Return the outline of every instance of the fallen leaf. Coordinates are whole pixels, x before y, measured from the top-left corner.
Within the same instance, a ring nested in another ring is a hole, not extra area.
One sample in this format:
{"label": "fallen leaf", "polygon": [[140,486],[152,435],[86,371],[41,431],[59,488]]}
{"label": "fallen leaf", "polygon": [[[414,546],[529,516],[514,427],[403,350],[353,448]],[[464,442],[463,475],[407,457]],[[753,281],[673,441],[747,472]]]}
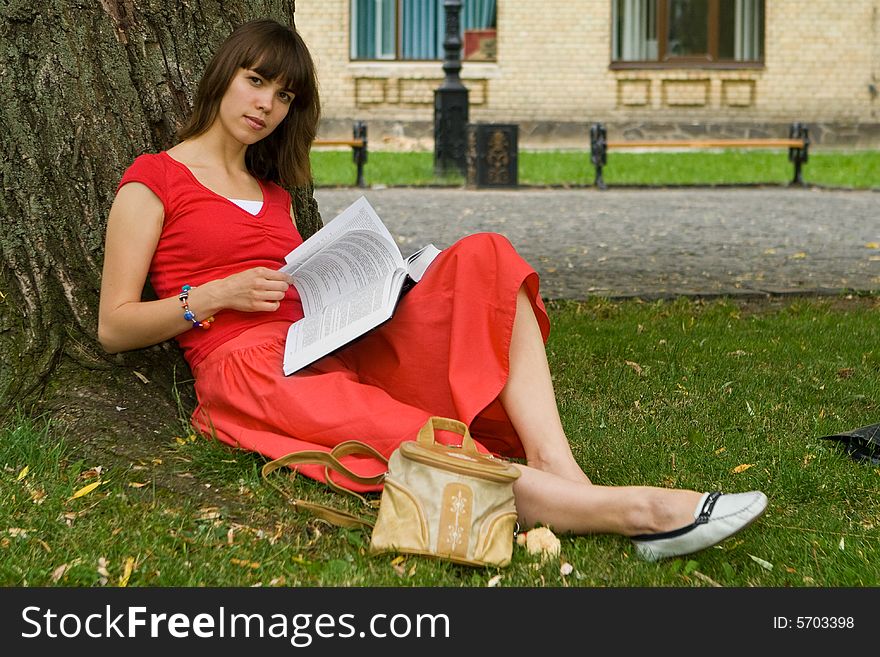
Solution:
{"label": "fallen leaf", "polygon": [[845,542],[844,537],[841,537],[840,541],[838,546],[841,551],[844,551],[845,549]]}
{"label": "fallen leaf", "polygon": [[713,579],[697,570],[694,570],[692,573],[695,577],[710,585],[714,587],[722,587],[722,585]]}
{"label": "fallen leaf", "polygon": [[630,367],[640,376],[644,373],[642,367],[638,363],[628,360],[624,362]]}
{"label": "fallen leaf", "polygon": [[790,257],[790,259],[803,259],[807,258],[807,254],[804,252],[799,252],[791,255]]}
{"label": "fallen leaf", "polygon": [[260,568],[261,563],[251,561],[243,560],[235,558],[230,558],[230,562],[235,565],[236,565],[253,569],[257,569]]}
{"label": "fallen leaf", "polygon": [[492,577],[487,583],[487,587],[493,588],[498,587],[500,583],[504,576],[499,574]]}
{"label": "fallen leaf", "polygon": [[148,482],[130,482],[129,481],[128,486],[134,488],[141,488],[148,485]]}
{"label": "fallen leaf", "polygon": [[726,447],[721,447],[717,449],[714,452],[715,455],[718,455],[725,451],[726,451]]}
{"label": "fallen leaf", "polygon": [[199,512],[195,519],[198,521],[205,520],[213,520],[221,517],[221,512],[219,511],[219,507],[204,507],[199,509]]}
{"label": "fallen leaf", "polygon": [[118,586],[121,587],[126,587],[135,565],[135,561],[133,557],[127,557],[124,562],[123,573],[119,579]]}
{"label": "fallen leaf", "polygon": [[749,557],[763,568],[769,571],[773,571],[773,564],[765,560],[750,554],[748,554]]}
{"label": "fallen leaf", "polygon": [[82,497],[88,494],[94,490],[103,483],[101,480],[99,480],[81,488],[74,493],[68,500],[71,500]]}
{"label": "fallen leaf", "polygon": [[405,562],[405,557],[401,555],[400,555],[391,560],[391,564],[392,566],[401,564],[404,560]]}
{"label": "fallen leaf", "polygon": [[84,471],[80,474],[78,478],[84,480],[92,479],[100,477],[103,470],[103,466],[96,466]]}
{"label": "fallen leaf", "polygon": [[16,481],[20,481],[25,477],[26,477],[29,471],[29,465],[27,465],[20,471],[16,479]]}
{"label": "fallen leaf", "polygon": [[52,572],[50,578],[53,583],[57,583],[64,575],[70,567],[70,564],[65,563],[55,568]]}
{"label": "fallen leaf", "polygon": [[754,463],[748,464],[750,463],[743,463],[733,468],[732,471],[733,474],[738,474],[743,472],[747,470],[755,465]]}
{"label": "fallen leaf", "polygon": [[133,371],[133,373],[139,380],[145,384],[147,384],[150,382],[148,378],[144,375],[141,373],[137,371]]}
{"label": "fallen leaf", "polygon": [[848,379],[853,376],[855,371],[854,368],[842,368],[837,370],[837,377],[840,379]]}
{"label": "fallen leaf", "polygon": [[865,244],[865,247],[871,249],[876,249],[880,248],[880,243],[876,242],[869,242]]}

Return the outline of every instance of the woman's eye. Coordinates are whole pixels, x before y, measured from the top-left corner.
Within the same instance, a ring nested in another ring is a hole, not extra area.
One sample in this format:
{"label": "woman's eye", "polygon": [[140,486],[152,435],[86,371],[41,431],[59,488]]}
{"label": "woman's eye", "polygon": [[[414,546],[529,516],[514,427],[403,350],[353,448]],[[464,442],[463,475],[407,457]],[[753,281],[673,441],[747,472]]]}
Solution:
{"label": "woman's eye", "polygon": [[287,92],[279,92],[279,98],[282,102],[286,103],[290,103],[293,99],[293,95]]}
{"label": "woman's eye", "polygon": [[249,79],[256,87],[262,83],[262,79],[256,76],[250,76]]}

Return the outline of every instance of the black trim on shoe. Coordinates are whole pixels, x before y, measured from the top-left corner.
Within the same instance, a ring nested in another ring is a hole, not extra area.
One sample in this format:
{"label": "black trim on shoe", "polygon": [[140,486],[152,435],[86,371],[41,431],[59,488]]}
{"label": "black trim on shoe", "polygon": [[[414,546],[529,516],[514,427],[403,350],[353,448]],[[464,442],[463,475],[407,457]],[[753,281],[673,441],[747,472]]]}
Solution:
{"label": "black trim on shoe", "polygon": [[710,493],[703,504],[702,509],[693,523],[671,531],[638,535],[629,537],[634,541],[647,541],[665,539],[677,537],[689,532],[699,526],[708,522],[715,505],[722,494],[719,490]]}
{"label": "black trim on shoe", "polygon": [[722,493],[715,491],[709,494],[698,517],[695,520],[695,525],[704,524],[708,522],[715,505]]}

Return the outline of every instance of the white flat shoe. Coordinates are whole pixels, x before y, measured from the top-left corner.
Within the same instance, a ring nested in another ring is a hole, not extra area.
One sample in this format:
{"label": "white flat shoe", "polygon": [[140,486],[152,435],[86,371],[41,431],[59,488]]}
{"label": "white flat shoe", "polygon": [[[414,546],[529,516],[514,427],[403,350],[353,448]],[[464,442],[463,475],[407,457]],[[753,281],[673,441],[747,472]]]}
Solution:
{"label": "white flat shoe", "polygon": [[768,502],[766,497],[760,490],[737,494],[707,493],[704,497],[700,511],[693,523],[678,529],[662,533],[644,534],[631,537],[638,555],[647,561],[651,561],[693,553],[717,544],[748,526],[764,513]]}

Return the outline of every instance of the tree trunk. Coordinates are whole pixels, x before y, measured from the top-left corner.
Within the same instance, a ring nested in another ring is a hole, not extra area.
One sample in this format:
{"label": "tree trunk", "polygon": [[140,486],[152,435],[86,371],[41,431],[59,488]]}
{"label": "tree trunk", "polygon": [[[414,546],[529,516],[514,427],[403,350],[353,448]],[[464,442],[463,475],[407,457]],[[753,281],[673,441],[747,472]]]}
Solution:
{"label": "tree trunk", "polygon": [[[194,401],[188,369],[173,342],[117,356],[106,355],[95,339],[106,217],[123,170],[141,153],[161,150],[173,145],[175,129],[188,112],[199,77],[213,51],[234,26],[252,18],[271,17],[293,25],[293,0],[191,0],[182,3],[157,0],[8,0],[0,5],[0,122],[4,155],[0,163],[2,232],[0,274],[0,408],[44,412],[63,421],[96,448],[113,450],[121,431],[135,442],[164,428],[190,410]],[[321,224],[311,190],[294,190],[301,229],[307,236]]]}

